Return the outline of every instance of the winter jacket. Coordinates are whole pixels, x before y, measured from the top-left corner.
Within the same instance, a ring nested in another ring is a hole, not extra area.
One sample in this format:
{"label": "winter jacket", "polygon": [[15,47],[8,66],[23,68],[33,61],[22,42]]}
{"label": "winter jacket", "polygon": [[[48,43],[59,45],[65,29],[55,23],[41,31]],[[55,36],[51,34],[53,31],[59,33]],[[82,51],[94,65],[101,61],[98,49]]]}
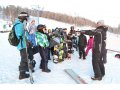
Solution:
{"label": "winter jacket", "polygon": [[36,46],[35,34],[36,30],[36,26],[34,25],[30,25],[28,28],[29,35],[28,36],[28,40],[34,45],[32,46]]}
{"label": "winter jacket", "polygon": [[30,25],[28,29],[28,32],[31,34],[35,34],[35,33],[37,30],[36,25]]}
{"label": "winter jacket", "polygon": [[36,43],[35,34],[30,34],[28,35],[28,39],[32,44],[34,46],[38,45]]}
{"label": "winter jacket", "polygon": [[92,37],[93,38],[89,38],[87,45],[87,47],[93,48],[94,38]]}
{"label": "winter jacket", "polygon": [[87,43],[87,40],[85,35],[83,34],[82,33],[79,37],[78,43],[78,47],[82,47],[80,46],[85,47],[86,47]]}
{"label": "winter jacket", "polygon": [[[26,48],[25,34],[24,25],[22,22],[21,23],[19,19],[16,19],[14,25],[17,24],[17,25],[15,27],[15,32],[18,39],[20,39],[21,36],[21,39],[17,47],[18,50],[20,50],[24,48]],[[16,23],[20,23],[18,24]],[[21,44],[21,42],[22,42],[22,43]]]}
{"label": "winter jacket", "polygon": [[40,32],[37,32],[35,33],[38,45],[40,45],[42,47],[48,47],[49,46],[49,42],[46,34],[44,34]]}
{"label": "winter jacket", "polygon": [[104,26],[100,26],[95,29],[98,29],[103,30],[101,31],[102,37],[102,53],[106,52],[106,33],[108,29],[108,27]]}

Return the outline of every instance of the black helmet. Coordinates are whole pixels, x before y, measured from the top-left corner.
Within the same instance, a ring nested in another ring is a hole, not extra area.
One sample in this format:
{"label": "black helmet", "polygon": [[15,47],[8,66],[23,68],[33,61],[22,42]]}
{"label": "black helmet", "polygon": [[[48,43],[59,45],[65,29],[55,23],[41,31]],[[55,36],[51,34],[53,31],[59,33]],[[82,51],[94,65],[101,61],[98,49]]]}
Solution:
{"label": "black helmet", "polygon": [[29,16],[28,13],[24,12],[21,12],[18,16],[19,19],[22,19],[22,21],[26,20],[27,21]]}
{"label": "black helmet", "polygon": [[40,24],[37,26],[37,30],[41,29],[46,28],[46,26],[42,24]]}
{"label": "black helmet", "polygon": [[38,32],[44,33],[43,30],[43,28],[46,28],[46,26],[42,24],[39,24],[37,27]]}

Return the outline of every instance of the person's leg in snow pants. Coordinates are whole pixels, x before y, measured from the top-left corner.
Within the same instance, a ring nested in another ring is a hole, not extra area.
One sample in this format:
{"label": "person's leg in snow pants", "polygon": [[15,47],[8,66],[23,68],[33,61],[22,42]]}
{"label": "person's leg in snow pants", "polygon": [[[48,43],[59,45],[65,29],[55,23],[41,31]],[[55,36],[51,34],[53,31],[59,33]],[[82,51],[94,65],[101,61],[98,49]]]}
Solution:
{"label": "person's leg in snow pants", "polygon": [[44,47],[39,46],[39,51],[41,58],[40,68],[41,68],[43,72],[50,72],[50,70],[48,68],[48,56],[47,51],[48,53],[47,48],[42,48]]}

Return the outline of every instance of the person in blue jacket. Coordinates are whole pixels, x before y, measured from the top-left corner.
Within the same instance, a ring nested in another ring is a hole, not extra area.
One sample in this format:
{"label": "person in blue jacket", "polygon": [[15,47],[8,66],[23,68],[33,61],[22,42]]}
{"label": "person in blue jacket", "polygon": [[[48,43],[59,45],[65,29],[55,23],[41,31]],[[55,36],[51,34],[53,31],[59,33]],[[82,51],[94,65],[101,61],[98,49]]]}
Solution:
{"label": "person in blue jacket", "polygon": [[36,62],[34,59],[34,54],[38,53],[38,49],[39,49],[36,41],[35,34],[37,30],[37,28],[35,24],[35,20],[33,19],[29,25],[28,28],[27,32],[28,30],[27,37],[28,43],[29,43],[27,48],[28,56],[28,60],[29,58],[32,66],[32,72],[34,72],[34,69]]}
{"label": "person in blue jacket", "polygon": [[35,46],[36,46],[35,33],[37,29],[36,25],[35,24],[35,20],[32,20],[28,27],[29,36],[28,37],[29,41],[31,41],[34,47]]}
{"label": "person in blue jacket", "polygon": [[17,48],[20,52],[21,59],[19,67],[19,73],[20,71],[19,78],[20,79],[28,78],[30,75],[25,73],[28,71],[27,55],[27,52],[26,47],[27,49],[25,34],[25,27],[26,21],[27,21],[29,17],[28,13],[24,12],[21,12],[18,16],[18,17],[15,21],[14,23],[15,27],[15,32],[18,39],[20,39],[20,41],[17,47]]}

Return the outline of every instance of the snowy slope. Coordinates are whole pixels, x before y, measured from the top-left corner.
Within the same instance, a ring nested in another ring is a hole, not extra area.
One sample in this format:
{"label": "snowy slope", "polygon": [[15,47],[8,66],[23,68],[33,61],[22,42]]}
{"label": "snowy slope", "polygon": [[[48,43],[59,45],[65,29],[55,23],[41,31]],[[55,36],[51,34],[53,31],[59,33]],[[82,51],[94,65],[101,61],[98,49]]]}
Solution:
{"label": "snowy slope", "polygon": [[[113,84],[120,83],[120,77],[119,79],[120,73],[118,73],[120,69],[120,60],[114,58],[114,54],[116,54],[112,52],[108,52],[107,57],[108,62],[109,63],[105,64],[106,70],[106,74],[102,81],[93,81],[89,78],[92,76],[93,76],[93,72],[91,60],[91,50],[90,52],[85,60],[78,59],[78,53],[76,50],[75,52],[72,56],[72,60],[65,60],[65,61],[58,64],[54,64],[51,59],[48,64],[49,64],[49,68],[51,69],[51,73],[47,73],[43,72],[39,69],[40,60],[40,56],[41,55],[37,54],[34,56],[37,63],[35,69],[35,73],[33,73],[34,81],[35,79],[35,84],[76,84],[76,82],[69,77],[64,71],[64,69],[73,69],[76,73],[82,77],[90,84],[108,84],[115,83]],[[0,83],[3,84],[17,84],[30,84],[29,79],[19,80],[18,77],[19,75],[18,68],[20,60],[19,52],[16,47],[10,46],[7,40],[8,38],[8,33],[0,33]],[[107,48],[118,50],[120,50],[119,48],[120,42],[120,38],[117,37],[120,37],[110,33],[107,33]],[[51,26],[53,25],[52,23]],[[48,20],[47,22],[49,22]]]}
{"label": "snowy slope", "polygon": [[[13,27],[9,27],[9,23],[13,23],[11,21],[7,21],[0,19],[0,31],[12,30],[10,29]],[[5,24],[5,28],[3,28],[4,26]]]}

